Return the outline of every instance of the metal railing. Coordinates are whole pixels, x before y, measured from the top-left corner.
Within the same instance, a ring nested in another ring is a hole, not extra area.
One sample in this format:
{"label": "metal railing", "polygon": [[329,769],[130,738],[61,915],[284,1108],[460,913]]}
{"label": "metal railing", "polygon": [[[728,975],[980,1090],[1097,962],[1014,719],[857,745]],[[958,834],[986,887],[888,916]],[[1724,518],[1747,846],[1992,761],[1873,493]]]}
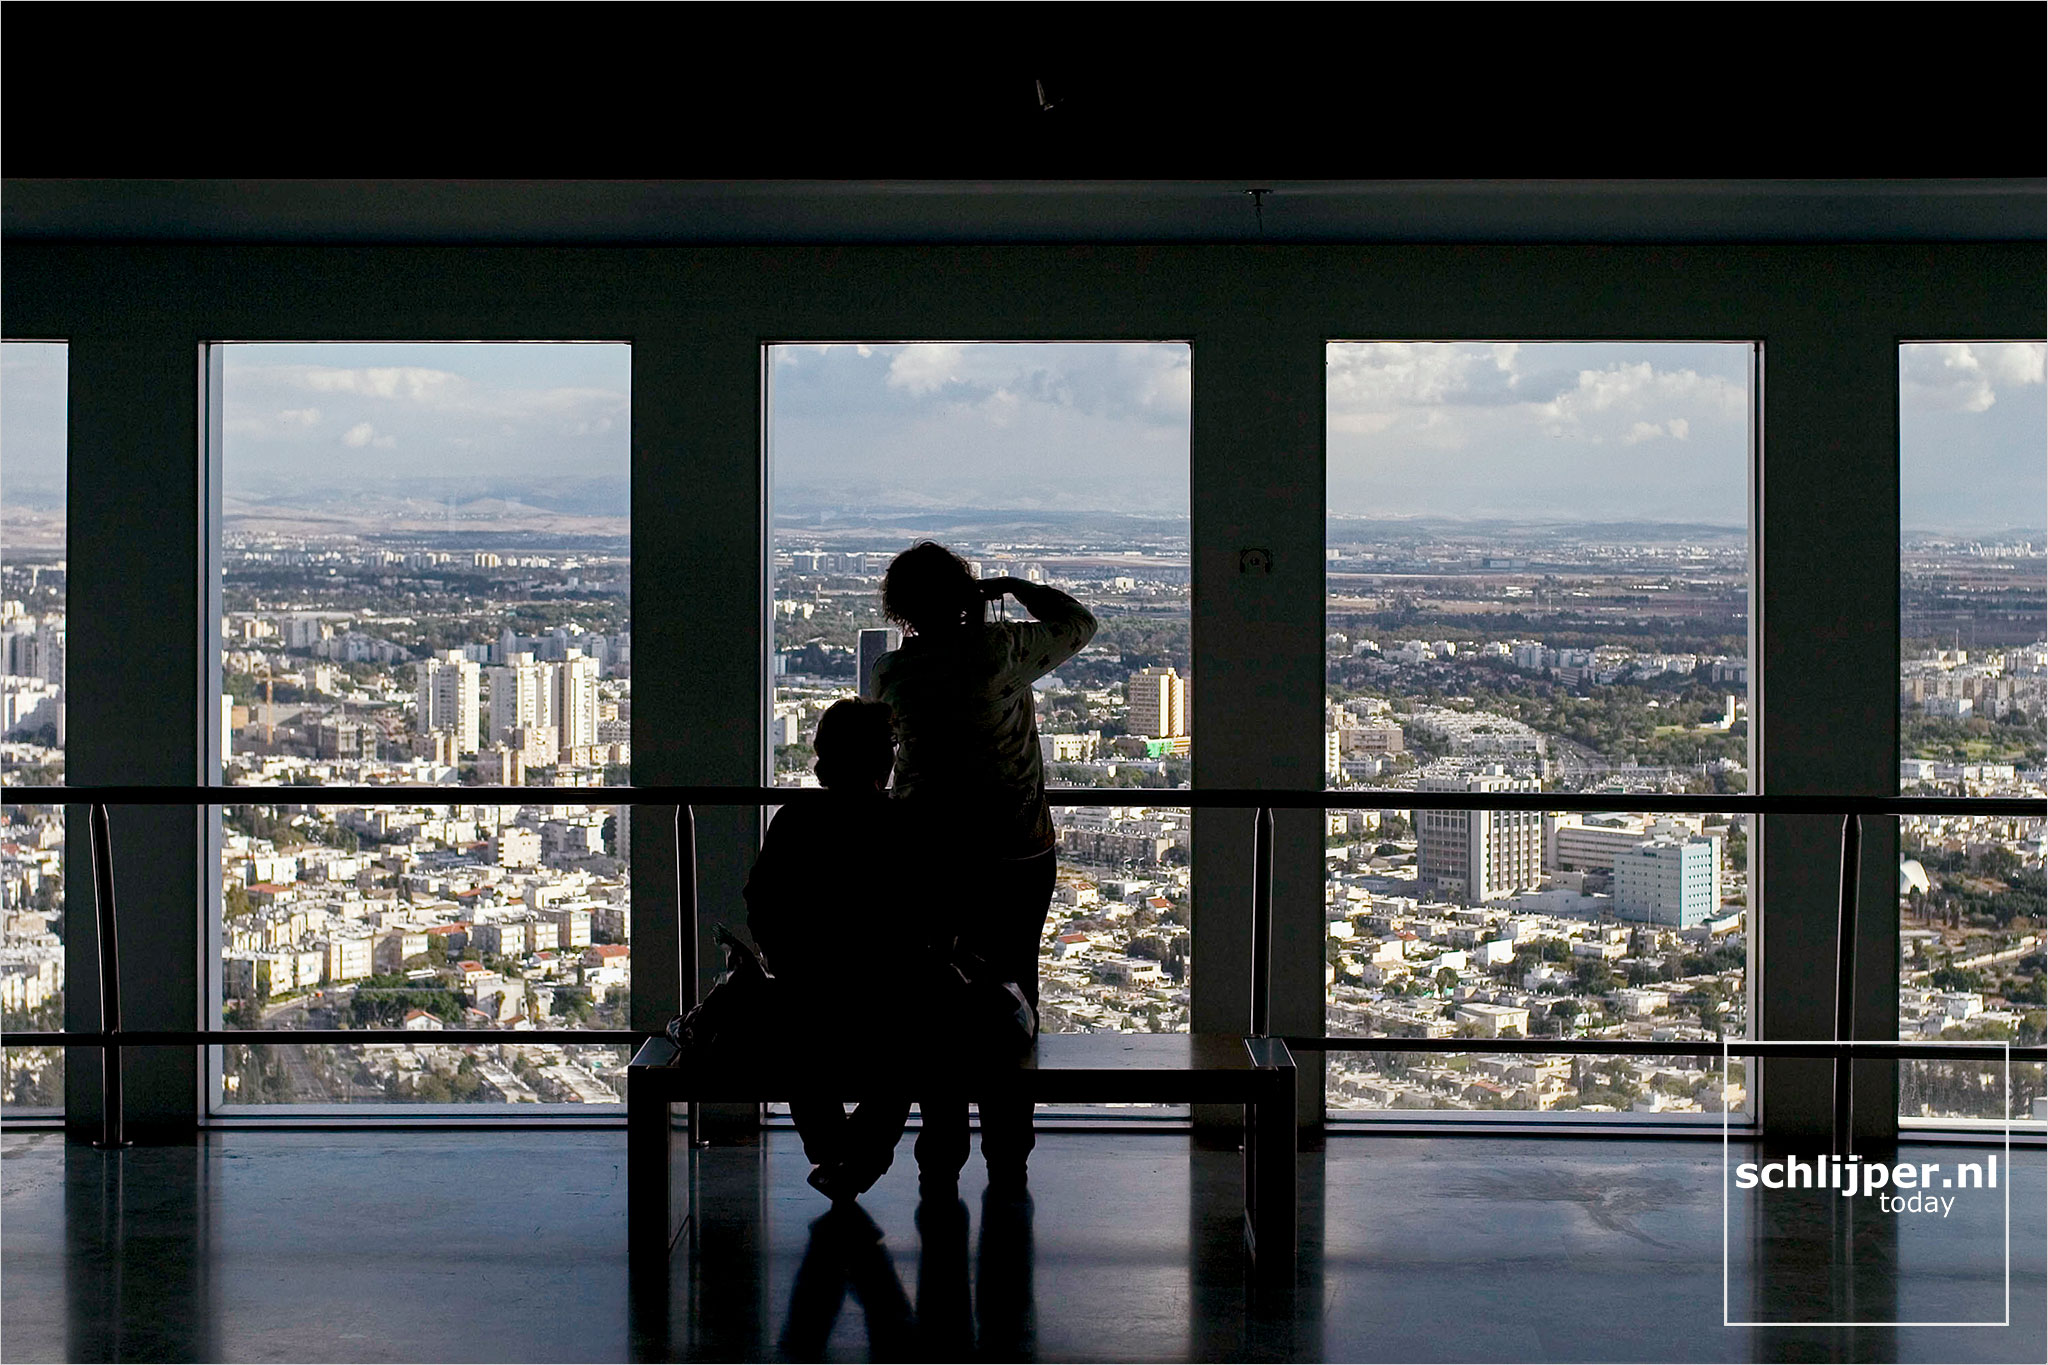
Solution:
{"label": "metal railing", "polygon": [[[1842,822],[1834,1041],[1697,1043],[1673,1040],[1365,1038],[1325,1035],[1286,1035],[1287,1046],[1303,1051],[1473,1052],[1715,1057],[1730,1054],[1834,1059],[1834,1125],[1838,1149],[1846,1150],[1852,1105],[1851,1058],[1982,1059],[2015,1051],[2048,1059],[2048,1047],[2012,1049],[1993,1043],[1918,1043],[1855,1039],[1855,939],[1862,817],[1926,815],[2048,817],[2048,803],[2030,798],[1628,793],[1483,793],[1398,790],[1290,791],[1260,789],[1054,788],[1046,796],[1054,806],[1148,806],[1250,810],[1254,817],[1249,1033],[1271,1038],[1274,822],[1276,810],[1388,809],[1497,810],[1596,813],[1622,808],[1650,813],[1840,816]],[[632,788],[129,786],[7,788],[16,803],[88,805],[98,950],[101,1028],[93,1031],[9,1033],[6,1046],[96,1047],[102,1052],[103,1147],[124,1146],[120,1048],[142,1046],[418,1043],[420,1034],[402,1029],[296,1030],[127,1030],[123,1029],[109,808],[152,805],[531,805],[543,792],[579,805],[675,807],[679,974],[685,1005],[697,987],[698,913],[695,806],[787,806],[826,799],[821,789],[718,786],[637,786]],[[436,1043],[637,1043],[652,1035],[640,1030],[437,1029]]]}

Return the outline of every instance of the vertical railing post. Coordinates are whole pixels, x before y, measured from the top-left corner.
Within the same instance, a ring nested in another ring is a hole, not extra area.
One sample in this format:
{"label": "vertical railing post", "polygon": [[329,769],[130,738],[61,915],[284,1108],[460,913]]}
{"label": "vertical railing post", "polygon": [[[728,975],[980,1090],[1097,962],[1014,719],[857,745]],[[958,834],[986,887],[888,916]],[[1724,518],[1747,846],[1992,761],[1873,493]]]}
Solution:
{"label": "vertical railing post", "polygon": [[[1834,1035],[1836,1041],[1851,1041],[1855,1036],[1855,991],[1858,900],[1860,872],[1860,817],[1851,813],[1842,820]],[[1848,1155],[1853,1141],[1853,1062],[1846,1056],[1838,1056],[1834,1063],[1834,1098],[1833,1113],[1834,1149],[1837,1155]]]}
{"label": "vertical railing post", "polygon": [[1271,807],[1262,806],[1256,811],[1255,824],[1253,879],[1251,1033],[1262,1038],[1271,1036],[1271,983],[1272,979],[1274,814]]}
{"label": "vertical railing post", "polygon": [[108,806],[96,802],[89,807],[89,839],[93,877],[98,956],[100,1027],[104,1040],[102,1047],[102,1137],[95,1145],[103,1149],[115,1149],[131,1145],[125,1138],[121,1046],[122,1014],[116,928],[116,912]]}
{"label": "vertical railing post", "polygon": [[[677,807],[676,820],[678,935],[678,1013],[687,1013],[699,1001],[700,959],[698,869],[694,807],[685,803]],[[686,1120],[690,1142],[694,1145],[701,1141],[700,1104],[693,1099],[686,1104]]]}

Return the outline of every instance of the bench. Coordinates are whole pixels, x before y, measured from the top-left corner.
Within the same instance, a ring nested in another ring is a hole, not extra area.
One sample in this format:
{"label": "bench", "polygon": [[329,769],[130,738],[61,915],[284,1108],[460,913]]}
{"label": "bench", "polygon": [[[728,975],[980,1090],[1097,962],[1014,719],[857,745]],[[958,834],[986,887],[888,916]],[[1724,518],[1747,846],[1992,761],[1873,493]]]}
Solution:
{"label": "bench", "polygon": [[[1009,1094],[1038,1103],[1208,1103],[1244,1107],[1244,1242],[1253,1274],[1265,1283],[1292,1283],[1296,1240],[1295,1064],[1283,1041],[1230,1034],[1047,1034],[1018,1062],[993,1065],[965,1082],[948,1082],[974,1096]],[[674,1104],[787,1100],[793,1089],[825,1084],[849,1100],[886,1089],[936,1092],[900,1063],[838,1069],[823,1077],[681,1063],[670,1040],[658,1037],[643,1044],[627,1069],[629,1258],[635,1277],[663,1268],[690,1218],[688,1180],[676,1180],[677,1147],[690,1139],[675,1123]]]}

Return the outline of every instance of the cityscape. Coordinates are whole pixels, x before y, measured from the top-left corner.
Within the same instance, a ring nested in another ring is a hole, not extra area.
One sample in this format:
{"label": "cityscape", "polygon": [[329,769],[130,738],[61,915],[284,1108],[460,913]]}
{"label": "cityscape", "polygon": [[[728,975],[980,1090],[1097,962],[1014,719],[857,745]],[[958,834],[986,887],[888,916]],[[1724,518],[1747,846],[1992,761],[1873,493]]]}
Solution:
{"label": "cityscape", "polygon": [[[631,783],[632,571],[623,492],[508,479],[297,487],[276,474],[236,481],[233,460],[221,541],[221,779],[252,798],[222,811],[217,993],[222,1024],[253,1035],[222,1053],[222,1104],[618,1104],[624,1048],[517,1042],[531,1028],[625,1027],[631,984],[630,812],[575,800],[578,789]],[[1751,829],[1742,815],[1654,817],[1629,809],[1632,793],[1738,794],[1750,790],[1750,540],[1740,525],[1639,516],[1605,521],[1331,513],[1327,527],[1323,774],[1334,792],[1548,792],[1613,796],[1611,811],[1578,815],[1373,807],[1328,812],[1325,826],[1326,1020],[1333,1035],[1473,1039],[1471,1054],[1330,1053],[1326,1097],[1333,1112],[1509,1111],[1713,1115],[1747,1105],[1743,1073],[1687,1058],[1487,1055],[1485,1038],[1741,1039],[1750,1027]],[[1048,783],[1158,792],[1157,805],[1055,809],[1060,874],[1042,945],[1042,1026],[1049,1031],[1188,1029],[1195,887],[1187,791],[1201,741],[1184,492],[1135,494],[1124,511],[958,504],[818,485],[827,455],[802,451],[803,377],[785,358],[771,535],[770,775],[774,785],[809,786],[816,719],[901,639],[879,613],[878,580],[890,557],[919,538],[942,540],[987,576],[1014,575],[1071,592],[1099,618],[1095,639],[1035,689]],[[1902,549],[1901,792],[2048,797],[2048,536],[2022,531],[1985,538],[1912,533]],[[1901,822],[1901,1037],[2039,1042],[2043,1035],[2043,820],[1946,817]],[[63,782],[66,567],[61,498],[9,502],[0,586],[0,754],[6,786]],[[9,1030],[62,1026],[66,863],[62,809],[9,803],[0,815],[0,1000]],[[1920,1063],[1901,1069],[1906,1117],[1995,1119],[2006,1106],[1982,1068]],[[1155,347],[1117,361],[1159,395],[1131,439],[1166,449],[1185,436],[1185,348]],[[972,390],[976,348],[898,347],[872,358],[897,396]],[[3,1096],[12,1112],[62,1104],[61,1052],[9,1047]],[[293,1046],[254,1034],[396,1026],[421,1035],[406,1046]],[[316,788],[335,784],[446,788],[402,807],[321,804]],[[325,388],[441,390],[411,371],[308,372]],[[505,1029],[504,1046],[436,1045],[430,1035],[452,1027]],[[2043,1119],[2041,1068],[2022,1068],[2013,1113]],[[469,785],[530,788],[516,807],[462,802]],[[342,442],[373,457],[396,438],[357,422]],[[273,425],[288,433],[329,420],[290,408]],[[815,348],[826,366],[853,365],[855,348]],[[1686,436],[1674,419],[1642,439]]]}

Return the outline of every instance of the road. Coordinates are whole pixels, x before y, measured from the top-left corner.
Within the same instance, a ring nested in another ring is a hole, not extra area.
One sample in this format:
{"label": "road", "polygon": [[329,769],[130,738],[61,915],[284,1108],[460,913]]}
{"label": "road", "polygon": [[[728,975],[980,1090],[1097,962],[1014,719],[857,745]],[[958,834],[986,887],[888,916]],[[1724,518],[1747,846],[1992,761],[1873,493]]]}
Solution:
{"label": "road", "polygon": [[[274,1048],[275,1054],[282,1062],[290,1079],[292,1101],[304,1103],[332,1103],[336,1098],[309,1063],[304,1046],[292,1047]],[[306,1012],[312,997],[297,997],[267,1008],[262,1017],[262,1028],[269,1030],[288,1031],[306,1027]]]}

